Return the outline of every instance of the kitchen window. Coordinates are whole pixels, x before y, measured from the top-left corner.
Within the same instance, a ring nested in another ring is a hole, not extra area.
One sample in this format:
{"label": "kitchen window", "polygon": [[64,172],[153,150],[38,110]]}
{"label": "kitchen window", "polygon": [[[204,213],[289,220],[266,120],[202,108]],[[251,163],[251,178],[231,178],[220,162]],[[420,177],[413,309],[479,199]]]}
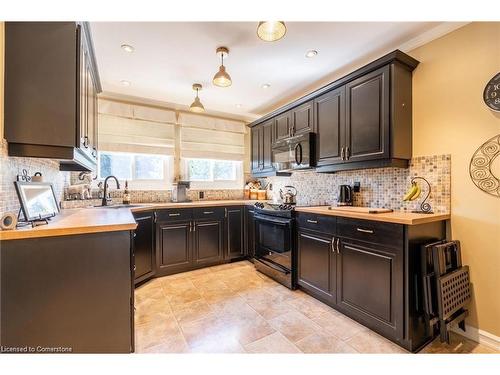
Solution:
{"label": "kitchen window", "polygon": [[189,158],[182,159],[184,175],[187,180],[191,181],[192,185],[192,188],[201,189],[217,189],[221,188],[228,189],[241,189],[243,186],[243,178],[242,163],[241,161],[209,159]]}
{"label": "kitchen window", "polygon": [[107,176],[112,175],[116,176],[121,181],[128,180],[130,189],[145,189],[149,188],[162,189],[166,189],[171,187],[171,175],[173,158],[168,156],[162,155],[118,152],[100,151],[98,155],[98,180],[104,180]]}

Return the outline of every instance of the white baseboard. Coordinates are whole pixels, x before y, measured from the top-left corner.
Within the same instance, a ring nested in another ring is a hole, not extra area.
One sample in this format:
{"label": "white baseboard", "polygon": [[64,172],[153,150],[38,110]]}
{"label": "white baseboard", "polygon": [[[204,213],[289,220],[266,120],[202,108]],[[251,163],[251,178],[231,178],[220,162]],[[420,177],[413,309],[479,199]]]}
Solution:
{"label": "white baseboard", "polygon": [[468,325],[466,325],[466,330],[465,332],[456,326],[451,328],[451,332],[452,331],[461,335],[471,340],[488,347],[497,351],[500,351],[500,337],[497,336],[490,333]]}

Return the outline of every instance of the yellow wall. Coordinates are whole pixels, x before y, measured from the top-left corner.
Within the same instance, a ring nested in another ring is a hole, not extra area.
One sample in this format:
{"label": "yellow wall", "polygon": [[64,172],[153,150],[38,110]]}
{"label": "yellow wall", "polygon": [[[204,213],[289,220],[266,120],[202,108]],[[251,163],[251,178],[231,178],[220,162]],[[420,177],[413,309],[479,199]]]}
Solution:
{"label": "yellow wall", "polygon": [[470,265],[473,288],[473,301],[468,324],[500,337],[500,198],[489,195],[478,189],[471,181],[468,170],[470,159],[476,149],[488,139],[500,133],[500,114],[489,110],[482,101],[482,95],[485,85],[500,69],[500,23],[472,23],[408,53],[421,62],[414,72],[413,81],[413,156],[451,154],[451,212],[451,237],[461,240],[464,263]]}

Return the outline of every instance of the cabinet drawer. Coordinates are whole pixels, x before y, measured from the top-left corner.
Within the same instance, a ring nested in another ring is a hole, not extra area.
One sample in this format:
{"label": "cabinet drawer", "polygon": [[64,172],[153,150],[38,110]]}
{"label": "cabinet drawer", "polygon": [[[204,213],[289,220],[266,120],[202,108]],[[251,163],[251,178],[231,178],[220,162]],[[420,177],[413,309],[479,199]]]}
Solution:
{"label": "cabinet drawer", "polygon": [[403,225],[400,224],[386,223],[368,220],[352,219],[337,217],[337,232],[339,236],[346,237],[367,242],[376,243],[388,246],[402,248],[404,236]]}
{"label": "cabinet drawer", "polygon": [[307,213],[297,212],[297,223],[300,229],[308,229],[329,234],[336,235],[336,226],[337,218],[333,216],[324,215],[320,215]]}
{"label": "cabinet drawer", "polygon": [[194,208],[193,211],[193,215],[194,219],[198,220],[209,219],[223,219],[225,215],[225,208],[223,207],[201,207],[199,208]]}
{"label": "cabinet drawer", "polygon": [[193,216],[193,209],[189,208],[187,209],[170,209],[158,210],[157,213],[158,220],[163,222],[168,221],[191,220]]}

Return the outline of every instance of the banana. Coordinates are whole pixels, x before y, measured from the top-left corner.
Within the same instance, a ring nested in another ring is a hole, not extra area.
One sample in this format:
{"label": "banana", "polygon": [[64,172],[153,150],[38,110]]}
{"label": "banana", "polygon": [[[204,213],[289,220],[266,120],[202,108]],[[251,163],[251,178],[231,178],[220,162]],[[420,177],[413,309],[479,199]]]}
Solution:
{"label": "banana", "polygon": [[409,199],[412,201],[416,200],[420,195],[421,193],[421,188],[418,184],[417,187],[415,194]]}
{"label": "banana", "polygon": [[416,194],[418,189],[418,186],[414,181],[411,186],[405,195],[403,199],[403,201],[407,201],[411,200],[412,197]]}

